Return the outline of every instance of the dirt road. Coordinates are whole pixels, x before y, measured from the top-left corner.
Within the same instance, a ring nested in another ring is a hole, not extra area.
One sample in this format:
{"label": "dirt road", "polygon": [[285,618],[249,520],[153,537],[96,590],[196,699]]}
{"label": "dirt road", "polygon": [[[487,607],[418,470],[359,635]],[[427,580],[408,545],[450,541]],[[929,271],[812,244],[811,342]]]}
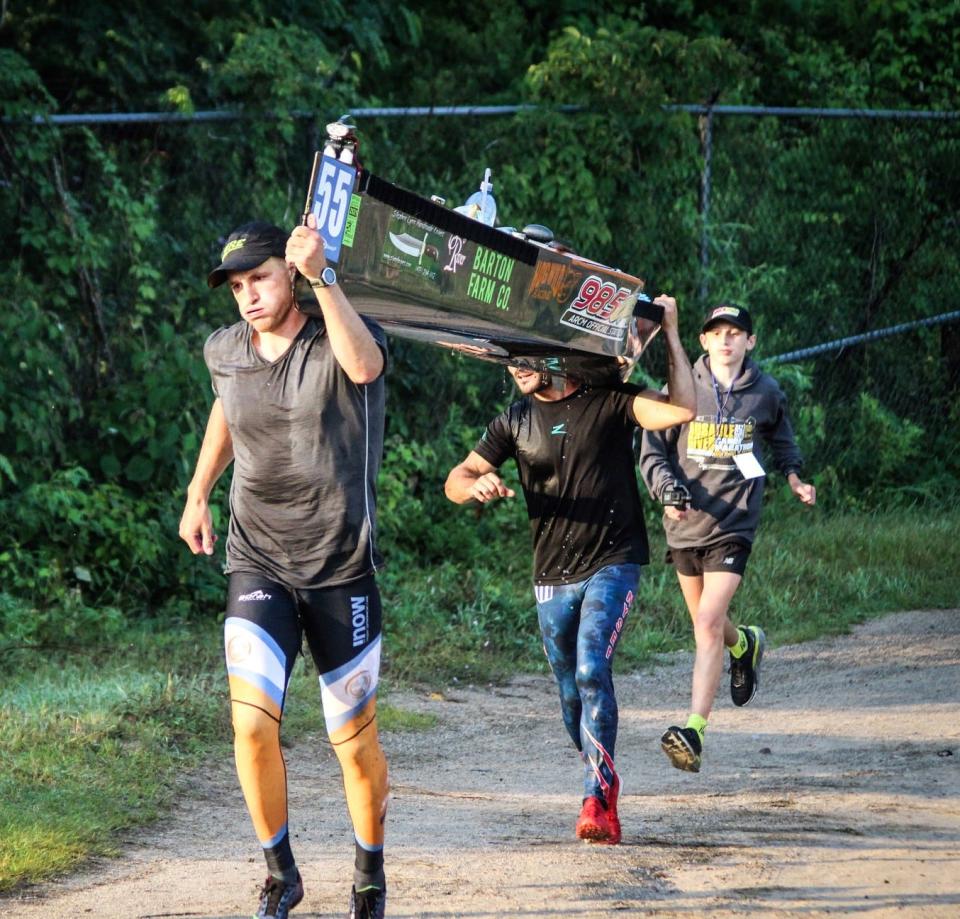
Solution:
{"label": "dirt road", "polygon": [[[389,917],[558,917],[578,919],[619,915],[674,917],[782,916],[811,918],[824,915],[960,917],[960,611],[900,613],[865,625],[849,637],[771,649],[765,658],[762,691],[748,709],[737,710],[724,691],[710,723],[703,771],[696,776],[672,769],[658,747],[662,729],[686,713],[691,655],[673,654],[649,671],[617,677],[621,714],[617,761],[625,786],[620,809],[625,839],[619,848],[578,843],[571,832],[580,804],[580,765],[562,730],[554,688],[546,677],[527,677],[494,689],[456,689],[439,698],[413,693],[393,694],[391,703],[437,714],[439,725],[427,733],[385,735],[393,788],[388,824]],[[127,839],[123,860],[97,864],[80,875],[0,901],[0,915],[30,919],[160,919],[236,919],[251,916],[264,869],[228,763],[194,777],[175,811],[161,824]],[[335,760],[325,745],[303,741],[288,751],[293,841],[307,888],[296,919],[345,916],[353,851]]]}

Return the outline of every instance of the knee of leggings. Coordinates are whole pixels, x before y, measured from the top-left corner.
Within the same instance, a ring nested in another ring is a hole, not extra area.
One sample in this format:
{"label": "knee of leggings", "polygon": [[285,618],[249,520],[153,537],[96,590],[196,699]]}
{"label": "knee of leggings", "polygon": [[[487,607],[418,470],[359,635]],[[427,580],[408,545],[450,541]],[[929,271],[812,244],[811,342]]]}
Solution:
{"label": "knee of leggings", "polygon": [[342,769],[354,771],[369,775],[372,765],[383,759],[377,732],[371,727],[358,736],[344,743],[334,746],[335,753]]}
{"label": "knee of leggings", "polygon": [[569,686],[564,686],[561,692],[561,705],[567,709],[572,709],[579,706],[581,700],[579,688],[575,683],[571,682]]}
{"label": "knee of leggings", "polygon": [[357,756],[362,756],[370,749],[379,745],[379,735],[375,708],[369,707],[350,722],[329,734],[332,745],[338,754],[352,757]]}
{"label": "knee of leggings", "polygon": [[240,742],[256,746],[264,747],[277,744],[279,740],[279,724],[265,712],[248,706],[233,704],[232,722],[235,739]]}
{"label": "knee of leggings", "polygon": [[578,665],[576,673],[576,685],[581,694],[585,692],[597,692],[606,690],[610,683],[609,668],[605,662],[601,663],[588,661]]}

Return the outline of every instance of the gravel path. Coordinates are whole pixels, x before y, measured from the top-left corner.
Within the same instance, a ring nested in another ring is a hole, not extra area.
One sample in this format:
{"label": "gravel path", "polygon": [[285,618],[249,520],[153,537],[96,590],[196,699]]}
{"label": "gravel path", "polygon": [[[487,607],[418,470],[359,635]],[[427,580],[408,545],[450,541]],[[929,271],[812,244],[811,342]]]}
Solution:
{"label": "gravel path", "polygon": [[[580,763],[565,738],[554,688],[547,677],[522,677],[500,688],[460,688],[444,694],[393,693],[391,704],[437,715],[438,727],[426,732],[384,735],[392,782],[387,851],[389,917],[559,917],[577,919],[622,915],[721,919],[730,916],[818,917],[823,915],[960,917],[960,610],[895,614],[866,624],[849,636],[796,646],[771,647],[765,656],[762,691],[749,708],[736,710],[723,691],[709,728],[703,768],[699,776],[672,770],[659,748],[659,733],[687,711],[691,654],[666,655],[650,670],[617,677],[622,719],[616,759],[625,786],[620,808],[625,840],[620,847],[589,846],[574,839],[572,830],[580,802]],[[128,837],[120,860],[98,862],[80,874],[0,900],[0,915],[28,919],[160,919],[240,919],[253,913],[264,867],[229,762],[193,775],[168,819]],[[306,739],[288,750],[292,838],[307,890],[295,919],[345,916],[354,850],[335,761],[326,745]]]}

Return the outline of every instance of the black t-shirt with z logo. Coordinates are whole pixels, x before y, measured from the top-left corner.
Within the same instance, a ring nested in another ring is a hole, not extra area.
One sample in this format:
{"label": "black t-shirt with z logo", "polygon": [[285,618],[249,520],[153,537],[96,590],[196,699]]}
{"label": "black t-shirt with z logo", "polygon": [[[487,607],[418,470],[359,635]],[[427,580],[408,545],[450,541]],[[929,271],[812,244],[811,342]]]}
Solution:
{"label": "black t-shirt with z logo", "polygon": [[629,563],[645,564],[650,560],[632,447],[633,433],[638,426],[632,411],[633,398],[642,390],[627,383],[610,389],[581,388],[567,398],[552,402],[524,396],[491,422],[474,451],[497,468],[511,457],[516,460],[532,529],[534,556],[534,584],[550,585],[582,581],[604,566]]}

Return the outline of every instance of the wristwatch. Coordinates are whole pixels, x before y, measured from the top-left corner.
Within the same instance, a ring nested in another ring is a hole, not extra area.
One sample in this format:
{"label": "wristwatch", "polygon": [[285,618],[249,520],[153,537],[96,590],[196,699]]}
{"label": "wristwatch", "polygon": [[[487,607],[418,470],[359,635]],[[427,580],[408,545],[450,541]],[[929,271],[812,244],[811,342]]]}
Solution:
{"label": "wristwatch", "polygon": [[310,286],[315,289],[323,288],[335,285],[337,282],[337,276],[335,271],[332,267],[328,265],[323,270],[319,278],[310,282]]}

